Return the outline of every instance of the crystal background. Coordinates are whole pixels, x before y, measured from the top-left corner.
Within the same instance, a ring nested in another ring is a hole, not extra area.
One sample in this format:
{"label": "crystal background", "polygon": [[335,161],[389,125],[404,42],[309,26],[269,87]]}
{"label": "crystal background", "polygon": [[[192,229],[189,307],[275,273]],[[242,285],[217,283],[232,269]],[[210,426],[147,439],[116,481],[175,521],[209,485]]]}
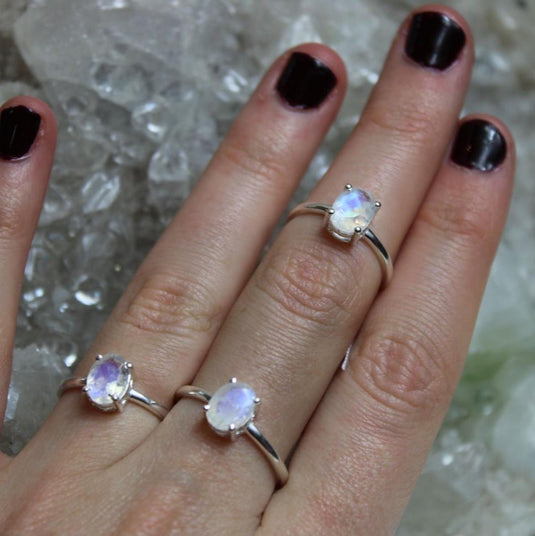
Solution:
{"label": "crystal background", "polygon": [[[374,83],[391,40],[406,13],[420,3],[408,0],[269,0],[0,0],[0,101],[22,93],[38,96],[51,104],[59,121],[59,142],[51,183],[26,268],[7,411],[0,446],[4,452],[17,453],[54,406],[56,387],[83,354],[134,271],[188,192],[266,67],[282,50],[303,41],[321,41],[338,50],[348,67],[351,83],[343,109],[295,196],[294,203],[301,201],[326,169],[350,131]],[[514,132],[518,145],[519,164],[513,206],[489,283],[463,378],[398,532],[398,536],[440,535],[533,536],[535,532],[535,283],[532,274],[535,258],[535,166],[533,162],[535,91],[535,4],[534,0],[450,2],[466,16],[476,37],[477,61],[464,112],[490,112],[505,120]]]}

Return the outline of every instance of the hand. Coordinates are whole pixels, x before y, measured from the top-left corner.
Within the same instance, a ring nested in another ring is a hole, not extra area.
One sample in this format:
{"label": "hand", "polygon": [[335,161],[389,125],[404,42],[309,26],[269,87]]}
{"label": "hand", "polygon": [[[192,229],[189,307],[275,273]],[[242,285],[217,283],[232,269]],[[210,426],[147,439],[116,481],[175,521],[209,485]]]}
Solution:
{"label": "hand", "polygon": [[[284,460],[291,454],[288,483],[279,489],[270,463],[246,436],[231,442],[210,430],[197,400],[181,399],[163,420],[131,402],[118,413],[99,413],[79,391],[67,391],[44,426],[16,458],[0,457],[0,534],[134,534],[393,535],[460,376],[486,280],[506,216],[514,168],[514,145],[507,128],[495,118],[477,115],[458,121],[473,62],[473,42],[466,22],[450,8],[427,7],[405,21],[393,43],[382,74],[354,131],[309,201],[331,203],[349,182],[372,193],[383,205],[371,225],[395,262],[394,277],[380,293],[381,266],[366,242],[341,243],[327,233],[316,214],[298,216],[288,223],[258,267],[257,258],[340,106],[346,85],[345,67],[334,52],[319,44],[300,45],[276,60],[241,113],[188,200],[145,260],[75,374],[86,377],[96,354],[118,353],[136,365],[135,389],[171,408],[177,387],[192,383],[212,393],[233,375],[252,386],[262,401],[255,423]],[[0,125],[0,250],[2,347],[0,352],[1,404],[5,404],[18,299],[24,262],[38,216],[52,162],[56,131],[53,114],[41,101],[22,96],[4,104]],[[341,357],[356,336],[346,371],[339,370]]]}

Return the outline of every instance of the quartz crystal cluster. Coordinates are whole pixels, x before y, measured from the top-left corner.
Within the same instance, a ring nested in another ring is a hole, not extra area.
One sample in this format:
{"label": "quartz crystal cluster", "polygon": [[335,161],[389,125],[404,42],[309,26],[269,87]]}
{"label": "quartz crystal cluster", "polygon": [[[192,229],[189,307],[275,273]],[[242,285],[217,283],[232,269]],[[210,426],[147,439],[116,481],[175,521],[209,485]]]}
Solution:
{"label": "quartz crystal cluster", "polygon": [[[0,0],[0,101],[21,93],[37,95],[52,105],[59,123],[59,142],[50,187],[25,272],[8,405],[0,444],[3,451],[14,453],[21,449],[54,404],[56,387],[82,355],[145,253],[190,191],[236,113],[248,97],[265,68],[283,49],[303,41],[323,41],[336,49],[349,67],[349,91],[341,112],[291,202],[299,203],[326,169],[353,126],[377,77],[392,36],[408,10],[420,4],[414,0],[269,0]],[[535,5],[534,1],[455,0],[448,2],[463,13],[475,31],[476,67],[464,111],[485,111],[503,118],[516,134],[519,163],[513,206],[484,301],[463,379],[401,525],[398,535],[531,536],[535,533],[535,319],[535,170],[533,125],[535,96]]]}

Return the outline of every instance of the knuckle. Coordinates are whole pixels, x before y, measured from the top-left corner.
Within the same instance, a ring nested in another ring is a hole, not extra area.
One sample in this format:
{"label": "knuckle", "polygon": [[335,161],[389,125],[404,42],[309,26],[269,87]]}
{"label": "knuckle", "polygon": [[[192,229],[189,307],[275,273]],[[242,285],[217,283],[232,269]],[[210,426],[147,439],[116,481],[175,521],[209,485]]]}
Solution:
{"label": "knuckle", "polygon": [[278,144],[277,140],[270,139],[264,140],[260,143],[253,138],[245,139],[240,139],[236,141],[229,140],[222,147],[220,154],[224,161],[230,164],[230,167],[237,170],[240,175],[257,180],[269,183],[275,178],[285,176],[287,170],[283,160],[280,155],[280,151],[277,148]]}
{"label": "knuckle", "polygon": [[411,414],[417,412],[430,412],[448,402],[454,388],[447,379],[452,376],[447,369],[447,361],[435,339],[432,332],[425,334],[423,329],[407,327],[405,333],[380,331],[364,334],[357,357],[349,370],[354,380],[378,403],[391,409],[396,413]]}
{"label": "knuckle", "polygon": [[305,514],[306,524],[308,531],[302,534],[328,534],[332,536],[339,535],[356,534],[355,529],[352,522],[355,518],[354,511],[355,506],[353,489],[349,489],[346,478],[339,478],[335,477],[329,487],[319,487],[311,493]]}
{"label": "knuckle", "polygon": [[192,475],[185,472],[179,474],[176,470],[172,476],[161,480],[150,482],[145,482],[140,492],[135,495],[122,521],[118,533],[126,535],[131,534],[167,534],[175,531],[184,530],[194,525],[202,516],[203,503],[198,482]]}
{"label": "knuckle", "polygon": [[62,503],[62,497],[73,497],[73,492],[63,479],[58,478],[54,472],[47,470],[38,481],[33,482],[32,486],[26,488],[23,499],[19,501],[11,508],[7,508],[4,512],[7,516],[4,520],[0,520],[0,534],[58,534],[58,518],[58,505]]}
{"label": "knuckle", "polygon": [[219,323],[222,312],[216,301],[212,292],[200,282],[200,278],[189,278],[178,275],[160,274],[151,276],[144,280],[125,309],[121,313],[119,317],[119,323],[143,332],[181,336],[202,333],[211,333]]}
{"label": "knuckle", "polygon": [[293,317],[326,326],[331,326],[350,314],[351,304],[356,293],[357,283],[354,273],[355,267],[351,267],[347,259],[330,251],[317,244],[300,244],[289,250],[273,252],[265,268],[255,280],[258,288]]}
{"label": "knuckle", "polygon": [[398,103],[393,107],[376,104],[371,104],[365,112],[361,120],[364,125],[370,125],[382,131],[386,131],[395,135],[403,139],[407,139],[419,142],[425,142],[436,127],[435,116],[427,107],[415,102],[410,101],[405,103]]}
{"label": "knuckle", "polygon": [[494,227],[490,218],[492,217],[485,204],[473,203],[467,203],[465,199],[460,198],[455,194],[442,196],[441,202],[429,204],[423,207],[418,217],[418,221],[430,228],[432,232],[437,232],[441,235],[447,235],[461,246],[464,242],[468,247],[483,241],[487,241],[491,235],[491,231]]}
{"label": "knuckle", "polygon": [[20,200],[16,198],[15,195],[3,192],[2,205],[0,209],[0,242],[8,242],[21,238],[25,233],[27,228],[28,216],[22,209]]}

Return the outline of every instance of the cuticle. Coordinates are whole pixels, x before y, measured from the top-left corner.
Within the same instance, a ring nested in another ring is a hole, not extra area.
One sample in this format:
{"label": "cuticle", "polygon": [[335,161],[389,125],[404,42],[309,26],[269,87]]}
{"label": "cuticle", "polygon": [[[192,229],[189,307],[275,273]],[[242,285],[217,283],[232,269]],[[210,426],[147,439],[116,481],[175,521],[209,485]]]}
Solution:
{"label": "cuticle", "polygon": [[467,167],[457,163],[450,158],[448,158],[448,164],[453,166],[456,169],[466,174],[487,177],[490,175],[497,173],[501,171],[507,159],[507,155],[504,160],[498,165],[489,170],[482,170],[475,167]]}
{"label": "cuticle", "polygon": [[292,107],[286,102],[278,94],[279,103],[280,101],[285,109],[291,112],[298,113],[301,115],[304,114],[317,113],[322,111],[324,107],[328,106],[330,101],[334,97],[336,90],[332,90],[330,95],[328,95],[325,99],[319,106],[315,107]]}
{"label": "cuticle", "polygon": [[298,113],[301,115],[304,113],[314,113],[319,112],[337,95],[339,90],[338,86],[337,84],[325,99],[319,106],[315,107],[304,107],[292,106],[286,102],[282,96],[277,91],[276,87],[273,88],[271,92],[275,94],[275,98],[279,104],[282,104],[283,108],[288,111]]}
{"label": "cuticle", "polygon": [[414,67],[417,67],[419,71],[427,71],[432,73],[435,75],[448,75],[458,64],[462,62],[466,53],[466,45],[459,55],[454,61],[451,65],[444,69],[440,69],[422,65],[413,59],[408,55],[403,47],[402,51],[402,55],[405,61],[410,65]]}
{"label": "cuticle", "polygon": [[25,160],[29,159],[31,157],[34,150],[35,146],[37,143],[37,141],[35,141],[30,150],[25,154],[19,157],[11,158],[2,158],[3,163],[12,163],[17,164],[24,161]]}

